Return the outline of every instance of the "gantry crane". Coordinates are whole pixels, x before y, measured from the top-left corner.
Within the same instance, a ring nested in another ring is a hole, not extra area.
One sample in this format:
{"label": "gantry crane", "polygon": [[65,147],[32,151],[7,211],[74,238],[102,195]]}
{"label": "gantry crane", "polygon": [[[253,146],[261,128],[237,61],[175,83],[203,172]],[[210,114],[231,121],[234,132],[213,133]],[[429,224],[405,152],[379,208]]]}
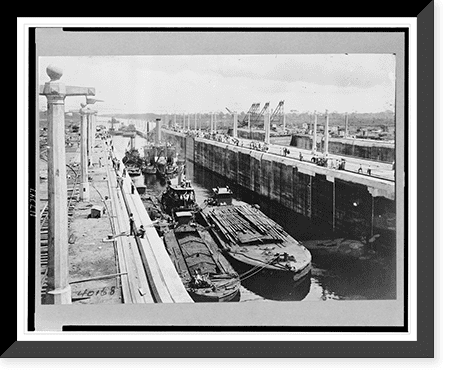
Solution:
{"label": "gantry crane", "polygon": [[263,115],[268,108],[269,106],[269,102],[266,102],[260,113],[259,113],[252,119],[251,117],[251,124],[255,126],[263,126],[264,122],[262,118],[263,116]]}
{"label": "gantry crane", "polygon": [[260,107],[260,103],[253,103],[243,119],[240,123],[243,126],[247,126],[249,115],[251,120],[253,119],[255,114],[256,114]]}
{"label": "gantry crane", "polygon": [[281,101],[280,101],[277,108],[275,109],[270,118],[270,122],[271,124],[275,123],[279,125],[283,125],[285,123],[284,108],[284,100],[283,100]]}

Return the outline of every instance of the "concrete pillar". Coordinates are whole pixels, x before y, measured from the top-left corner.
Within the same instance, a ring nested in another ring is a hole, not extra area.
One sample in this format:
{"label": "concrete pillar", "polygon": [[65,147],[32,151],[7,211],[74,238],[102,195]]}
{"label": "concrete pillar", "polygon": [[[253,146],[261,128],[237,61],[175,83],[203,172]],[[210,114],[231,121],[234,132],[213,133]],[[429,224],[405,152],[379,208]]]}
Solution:
{"label": "concrete pillar", "polygon": [[284,104],[282,104],[283,121],[283,132],[285,132],[286,128],[286,118],[284,108]]}
{"label": "concrete pillar", "polygon": [[329,121],[328,110],[326,110],[325,115],[325,121],[324,140],[324,155],[327,156],[328,154],[329,133]]}
{"label": "concrete pillar", "polygon": [[270,112],[267,111],[264,115],[264,120],[265,138],[265,143],[270,144]]}
{"label": "concrete pillar", "polygon": [[312,151],[315,152],[317,151],[317,113],[318,112],[314,111],[314,116],[313,133],[313,140]]}
{"label": "concrete pillar", "polygon": [[349,133],[348,128],[348,113],[345,113],[345,137],[348,137]]}
{"label": "concrete pillar", "polygon": [[217,116],[215,112],[214,114],[214,133],[218,132],[217,131]]}
{"label": "concrete pillar", "polygon": [[47,72],[51,80],[44,85],[43,92],[47,99],[48,107],[48,127],[47,131],[48,153],[48,207],[49,211],[48,232],[48,285],[50,289],[49,293],[53,295],[53,304],[71,304],[71,290],[68,279],[68,227],[66,165],[65,154],[65,120],[64,113],[65,107],[66,85],[59,80],[63,73],[59,69],[49,66]]}
{"label": "concrete pillar", "polygon": [[233,115],[233,137],[236,138],[238,137],[238,114],[235,112]]}
{"label": "concrete pillar", "polygon": [[211,114],[211,120],[210,129],[210,133],[213,134],[214,132],[213,117],[213,113],[209,113]]}
{"label": "concrete pillar", "polygon": [[80,153],[81,179],[79,191],[80,191],[80,198],[84,203],[90,200],[89,188],[88,173],[88,153],[87,149],[88,131],[88,117],[87,110],[83,107],[80,111],[81,118],[80,135]]}

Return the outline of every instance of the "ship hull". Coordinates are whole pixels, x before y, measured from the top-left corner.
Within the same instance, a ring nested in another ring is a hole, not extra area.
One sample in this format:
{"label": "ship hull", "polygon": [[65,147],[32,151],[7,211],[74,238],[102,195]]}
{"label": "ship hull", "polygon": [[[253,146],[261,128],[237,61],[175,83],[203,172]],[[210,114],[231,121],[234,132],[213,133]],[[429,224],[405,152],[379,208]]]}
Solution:
{"label": "ship hull", "polygon": [[[230,261],[234,261],[242,266],[242,270],[251,270],[251,274],[256,271],[282,278],[288,278],[296,282],[307,277],[306,276],[310,274],[312,265],[310,261],[300,265],[293,270],[286,268],[285,264],[279,263],[274,263],[273,257],[258,259],[255,253],[240,252],[230,251],[223,254],[228,256]],[[304,256],[307,260],[308,256]]]}
{"label": "ship hull", "polygon": [[289,277],[295,282],[305,278],[311,271],[312,256],[309,250],[299,243],[278,225],[259,210],[249,205],[236,206],[231,204],[223,206],[208,206],[203,211],[203,215],[208,224],[213,225],[210,229],[216,242],[221,246],[224,254],[233,260],[244,265],[253,272],[265,271],[271,274]]}
{"label": "ship hull", "polygon": [[230,255],[226,255],[233,268],[240,274],[242,286],[246,289],[256,294],[265,299],[277,301],[301,301],[307,296],[310,290],[311,282],[311,265],[308,266],[297,276],[282,271],[265,269],[252,274],[249,279],[247,273],[251,271],[251,265],[232,258]]}
{"label": "ship hull", "polygon": [[[175,230],[171,230],[164,234],[163,238],[166,248],[177,271],[188,293],[195,302],[222,302],[239,301],[240,295],[240,280],[238,275],[231,266],[228,261],[219,250],[207,231],[191,226],[183,226]],[[198,274],[204,278],[200,281],[196,282]]]}

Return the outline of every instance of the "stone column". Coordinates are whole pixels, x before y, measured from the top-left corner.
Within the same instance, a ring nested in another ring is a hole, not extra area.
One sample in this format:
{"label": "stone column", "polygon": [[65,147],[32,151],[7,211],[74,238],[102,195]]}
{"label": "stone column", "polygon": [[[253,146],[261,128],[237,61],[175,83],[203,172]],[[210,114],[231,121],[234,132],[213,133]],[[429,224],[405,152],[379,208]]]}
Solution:
{"label": "stone column", "polygon": [[96,142],[95,143],[96,131],[96,111],[92,110],[91,110],[89,114],[89,123],[91,126],[91,136],[92,140],[91,147],[91,157],[92,155],[91,162],[92,166],[94,163],[94,150]]}
{"label": "stone column", "polygon": [[238,114],[235,112],[233,115],[233,137],[236,138],[238,137]]}
{"label": "stone column", "polygon": [[327,156],[328,154],[329,133],[329,121],[328,110],[326,110],[325,115],[325,121],[324,140],[324,155]]}
{"label": "stone column", "polygon": [[314,116],[313,133],[313,140],[312,151],[315,153],[317,150],[317,113],[318,112],[314,111]]}
{"label": "stone column", "polygon": [[59,80],[62,75],[62,71],[54,67],[49,66],[46,71],[51,80],[44,85],[43,94],[47,97],[48,109],[48,128],[47,132],[48,150],[48,207],[49,211],[48,234],[48,253],[49,257],[48,266],[48,285],[50,289],[49,294],[53,295],[53,304],[71,304],[71,290],[68,279],[68,223],[67,200],[67,185],[65,151],[65,119],[64,114],[66,90],[66,85]]}
{"label": "stone column", "polygon": [[89,114],[89,110],[87,107],[86,111],[87,125],[87,148],[88,154],[87,152],[88,160],[88,166],[91,167],[93,163],[93,156],[92,158],[93,151],[92,146],[93,142],[92,135],[92,129],[91,120]]}
{"label": "stone column", "polygon": [[88,130],[87,126],[88,120],[88,115],[86,109],[82,108],[80,111],[81,118],[80,135],[80,154],[81,177],[80,188],[80,199],[85,202],[90,200],[89,190],[88,171],[88,165],[87,142],[87,134]]}
{"label": "stone column", "polygon": [[264,116],[264,120],[265,138],[265,143],[270,144],[270,112],[268,111],[267,110]]}

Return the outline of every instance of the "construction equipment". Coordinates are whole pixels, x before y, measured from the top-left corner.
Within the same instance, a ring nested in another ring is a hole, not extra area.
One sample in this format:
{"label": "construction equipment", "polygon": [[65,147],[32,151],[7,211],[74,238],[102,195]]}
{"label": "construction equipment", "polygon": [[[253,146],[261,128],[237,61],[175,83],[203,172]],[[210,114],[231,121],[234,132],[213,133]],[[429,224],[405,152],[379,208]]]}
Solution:
{"label": "construction equipment", "polygon": [[285,127],[285,123],[284,104],[284,100],[283,100],[281,101],[280,101],[277,108],[275,109],[270,118],[270,123],[273,124],[280,125],[284,125]]}
{"label": "construction equipment", "polygon": [[244,127],[248,125],[248,120],[250,116],[250,119],[253,119],[260,107],[260,103],[253,103],[243,119],[240,123],[240,125]]}
{"label": "construction equipment", "polygon": [[251,117],[251,125],[257,127],[262,127],[264,126],[264,122],[263,118],[262,118],[265,112],[268,108],[269,106],[269,102],[266,102],[260,113],[256,114],[254,118]]}

